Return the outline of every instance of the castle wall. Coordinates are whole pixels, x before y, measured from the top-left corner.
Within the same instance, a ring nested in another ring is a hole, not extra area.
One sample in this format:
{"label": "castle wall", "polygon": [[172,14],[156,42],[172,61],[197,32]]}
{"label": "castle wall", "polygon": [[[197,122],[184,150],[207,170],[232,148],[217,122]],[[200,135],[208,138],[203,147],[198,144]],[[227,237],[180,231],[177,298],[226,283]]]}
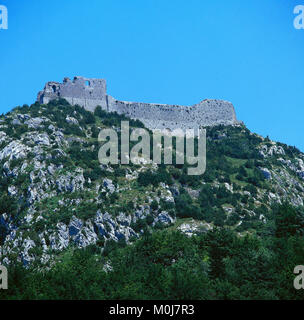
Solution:
{"label": "castle wall", "polygon": [[108,110],[117,112],[120,114],[124,114],[133,119],[138,119],[144,123],[149,129],[160,129],[167,128],[172,130],[176,128],[188,129],[189,128],[198,128],[201,126],[230,125],[238,123],[233,105],[230,102],[218,100],[206,100],[194,106],[188,106],[166,105],[142,103],[126,102],[118,101],[109,96],[108,101]]}
{"label": "castle wall", "polygon": [[95,79],[80,77],[75,77],[72,82],[69,78],[65,78],[62,84],[55,82],[48,82],[45,86],[44,90],[39,92],[37,100],[41,103],[45,104],[54,99],[59,98],[65,98],[70,104],[74,105],[78,104],[78,105],[82,106],[89,111],[94,111],[97,105],[100,105],[105,111],[107,107],[106,96],[106,81],[103,79]]}
{"label": "castle wall", "polygon": [[167,128],[173,130],[177,128],[186,129],[195,129],[201,126],[212,126],[221,124],[226,125],[232,125],[238,123],[233,105],[229,102],[220,100],[205,100],[193,106],[184,106],[143,103],[120,101],[106,94],[106,81],[103,79],[94,79],[79,77],[75,77],[73,81],[67,78],[65,78],[62,84],[55,82],[48,82],[43,91],[39,92],[37,100],[41,103],[47,104],[50,100],[58,98],[65,98],[70,104],[83,106],[87,111],[94,111],[97,105],[101,105],[102,109],[111,112],[116,112],[141,121],[150,129],[160,129]]}

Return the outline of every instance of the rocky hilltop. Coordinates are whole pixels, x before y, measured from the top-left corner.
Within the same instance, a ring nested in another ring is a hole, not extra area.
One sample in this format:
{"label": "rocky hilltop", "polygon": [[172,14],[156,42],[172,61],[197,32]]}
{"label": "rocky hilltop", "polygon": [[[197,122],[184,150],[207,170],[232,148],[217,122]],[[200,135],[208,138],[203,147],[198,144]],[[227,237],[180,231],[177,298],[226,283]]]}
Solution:
{"label": "rocky hilltop", "polygon": [[[140,166],[132,165],[100,165],[98,161],[99,144],[97,138],[100,129],[110,126],[120,131],[120,122],[124,117],[98,108],[92,113],[79,106],[73,106],[60,98],[42,106],[37,102],[31,106],[18,107],[0,118],[0,263],[8,263],[16,258],[27,265],[35,261],[47,264],[62,251],[72,246],[82,248],[93,244],[103,251],[109,241],[130,243],[149,230],[163,226],[171,226],[189,235],[203,229],[208,230],[216,226],[228,226],[240,234],[261,230],[267,221],[272,219],[271,208],[273,204],[287,201],[295,206],[303,206],[304,190],[304,154],[295,148],[271,141],[252,133],[244,126],[218,126],[207,129],[207,170],[203,176],[187,176],[185,167],[173,166],[162,167],[152,163],[144,163]],[[130,120],[130,127],[143,126],[139,121]]]}
{"label": "rocky hilltop", "polygon": [[[60,98],[47,103],[20,106],[0,117],[0,265],[8,266],[9,290],[0,290],[0,299],[156,299],[280,299],[304,299],[293,287],[294,266],[303,264],[304,232],[304,154],[297,149],[250,132],[244,125],[207,127],[207,169],[202,176],[187,176],[188,165],[158,165],[150,161],[143,161],[141,165],[101,165],[98,161],[98,152],[101,146],[97,138],[101,129],[111,127],[119,133],[121,121],[128,119],[123,115],[105,111],[98,106],[93,113],[78,105],[72,106],[65,100]],[[140,121],[129,119],[131,130],[144,127]]]}
{"label": "rocky hilltop", "polygon": [[231,125],[238,124],[234,107],[230,102],[219,100],[204,100],[199,103],[192,106],[185,106],[145,103],[119,101],[107,94],[106,85],[106,80],[80,77],[74,77],[74,79],[64,78],[63,83],[53,82],[49,82],[45,85],[44,90],[38,93],[37,101],[43,105],[54,99],[63,98],[67,100],[71,105],[78,105],[83,107],[89,111],[94,111],[97,106],[101,106],[102,109],[109,112],[116,112],[124,115],[130,118],[139,120],[145,124],[145,126],[151,129],[163,129],[165,128],[173,130],[177,128],[186,129],[195,129],[202,127],[220,125]]}

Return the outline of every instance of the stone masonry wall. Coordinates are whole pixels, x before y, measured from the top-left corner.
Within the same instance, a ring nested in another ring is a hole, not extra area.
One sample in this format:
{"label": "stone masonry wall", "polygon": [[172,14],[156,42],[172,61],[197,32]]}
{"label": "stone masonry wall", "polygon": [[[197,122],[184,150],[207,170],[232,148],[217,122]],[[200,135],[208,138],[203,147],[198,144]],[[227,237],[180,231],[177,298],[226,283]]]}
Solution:
{"label": "stone masonry wall", "polygon": [[75,77],[73,81],[68,78],[64,79],[62,84],[55,82],[48,82],[45,86],[44,90],[38,93],[37,101],[43,104],[45,104],[54,99],[61,98],[65,98],[70,104],[75,105],[77,104],[89,111],[94,111],[98,105],[108,112],[116,112],[120,114],[124,114],[133,119],[137,119],[143,122],[145,126],[151,129],[160,129],[167,128],[173,130],[176,128],[189,129],[222,124],[225,125],[233,125],[238,123],[233,105],[229,102],[221,100],[204,100],[197,104],[192,106],[185,106],[143,103],[120,101],[106,94],[106,81],[103,79],[95,79],[80,77]]}

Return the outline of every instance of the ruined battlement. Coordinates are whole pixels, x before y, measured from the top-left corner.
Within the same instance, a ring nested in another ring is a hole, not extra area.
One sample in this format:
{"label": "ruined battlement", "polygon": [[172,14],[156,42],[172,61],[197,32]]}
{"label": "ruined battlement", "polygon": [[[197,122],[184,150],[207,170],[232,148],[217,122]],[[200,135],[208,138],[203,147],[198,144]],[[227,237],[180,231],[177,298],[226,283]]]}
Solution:
{"label": "ruined battlement", "polygon": [[235,111],[233,106],[230,102],[221,100],[210,100],[206,99],[195,105],[191,106],[185,106],[131,102],[117,100],[107,94],[106,89],[106,80],[80,77],[74,77],[74,79],[64,78],[63,83],[53,82],[48,82],[43,90],[38,93],[37,101],[42,104],[46,104],[53,99],[64,98],[72,105],[79,105],[83,107],[87,110],[93,112],[97,106],[101,106],[102,109],[109,112],[116,112],[141,121],[150,129],[162,129],[167,128],[173,130],[177,128],[186,129],[195,129],[201,127],[220,125],[231,125],[238,124]]}
{"label": "ruined battlement", "polygon": [[100,105],[104,110],[107,104],[106,101],[106,81],[103,79],[96,79],[80,77],[75,76],[73,80],[71,80],[68,78],[64,78],[63,83],[54,82],[50,82],[46,83],[44,90],[38,93],[37,101],[43,104],[46,104],[50,101],[57,98],[63,98],[67,100],[72,106],[77,104],[84,107],[87,111],[94,111],[97,105]]}

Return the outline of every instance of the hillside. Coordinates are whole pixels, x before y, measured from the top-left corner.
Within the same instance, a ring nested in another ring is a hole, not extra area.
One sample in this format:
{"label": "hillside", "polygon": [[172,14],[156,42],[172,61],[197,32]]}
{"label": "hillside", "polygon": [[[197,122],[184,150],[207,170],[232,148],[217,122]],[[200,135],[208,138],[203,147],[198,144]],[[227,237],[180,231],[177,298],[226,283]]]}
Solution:
{"label": "hillside", "polygon": [[[207,127],[207,169],[203,176],[186,175],[187,165],[159,166],[153,163],[103,166],[98,163],[99,143],[97,139],[100,129],[110,127],[119,131],[121,120],[128,119],[116,113],[107,113],[98,108],[92,113],[61,99],[47,104],[18,107],[0,118],[0,264],[9,265],[14,283],[5,294],[0,291],[0,298],[95,298],[108,299],[145,298],[208,299],[263,298],[272,299],[300,297],[292,289],[293,269],[296,264],[303,264],[303,243],[304,154],[295,148],[252,133],[243,125]],[[48,289],[47,282],[58,283],[63,280],[68,284],[66,288],[60,286]],[[130,127],[144,127],[140,121],[130,120]],[[80,271],[86,280],[73,283]],[[85,285],[87,280],[90,284],[88,289]]]}

